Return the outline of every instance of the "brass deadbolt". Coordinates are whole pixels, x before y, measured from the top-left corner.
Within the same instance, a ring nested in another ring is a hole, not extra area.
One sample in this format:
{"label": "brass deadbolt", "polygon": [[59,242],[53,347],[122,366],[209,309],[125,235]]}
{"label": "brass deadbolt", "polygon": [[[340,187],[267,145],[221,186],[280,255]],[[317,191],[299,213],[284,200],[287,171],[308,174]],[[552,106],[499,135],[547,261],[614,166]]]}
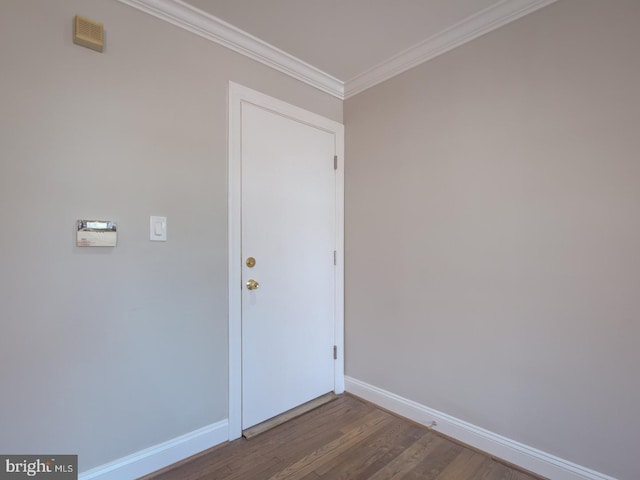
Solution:
{"label": "brass deadbolt", "polygon": [[246,259],[246,263],[247,267],[252,268],[255,266],[256,262],[255,258],[253,257],[249,257]]}

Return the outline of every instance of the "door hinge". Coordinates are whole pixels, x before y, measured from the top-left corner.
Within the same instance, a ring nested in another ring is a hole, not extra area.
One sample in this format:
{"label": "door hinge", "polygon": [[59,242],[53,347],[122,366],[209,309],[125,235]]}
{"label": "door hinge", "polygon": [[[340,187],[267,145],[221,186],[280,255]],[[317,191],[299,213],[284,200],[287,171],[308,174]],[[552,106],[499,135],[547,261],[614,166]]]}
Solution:
{"label": "door hinge", "polygon": [[334,155],[334,170],[337,170],[337,165],[338,159],[337,155]]}
{"label": "door hinge", "polygon": [[333,262],[334,266],[337,265],[337,251],[334,250],[333,255]]}
{"label": "door hinge", "polygon": [[333,348],[333,359],[336,360],[337,360],[337,346],[334,345]]}

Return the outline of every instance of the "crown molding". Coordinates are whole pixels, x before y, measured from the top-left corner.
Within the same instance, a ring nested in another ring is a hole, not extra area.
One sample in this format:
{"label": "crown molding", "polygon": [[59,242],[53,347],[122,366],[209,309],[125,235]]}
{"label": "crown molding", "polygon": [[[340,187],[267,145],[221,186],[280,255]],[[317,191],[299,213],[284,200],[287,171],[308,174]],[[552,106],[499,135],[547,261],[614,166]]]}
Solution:
{"label": "crown molding", "polygon": [[387,60],[344,82],[232,25],[190,5],[181,0],[117,0],[123,3],[223,46],[343,100],[355,95],[388,79],[515,20],[557,1],[558,0],[503,0],[492,6],[395,55]]}
{"label": "crown molding", "polygon": [[230,49],[341,99],[344,99],[344,83],[311,65],[229,24],[180,0],[117,0],[123,3],[142,11]]}
{"label": "crown molding", "polygon": [[444,53],[515,20],[557,1],[558,0],[504,0],[467,18],[462,21],[415,45],[345,82],[345,99],[355,95],[386,80],[418,65],[428,61]]}

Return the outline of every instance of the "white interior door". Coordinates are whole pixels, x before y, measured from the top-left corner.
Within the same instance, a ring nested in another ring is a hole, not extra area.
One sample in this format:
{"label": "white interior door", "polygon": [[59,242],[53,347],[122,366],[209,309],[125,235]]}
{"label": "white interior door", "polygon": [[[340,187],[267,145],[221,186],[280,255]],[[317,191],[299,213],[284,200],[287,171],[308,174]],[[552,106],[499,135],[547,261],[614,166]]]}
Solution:
{"label": "white interior door", "polygon": [[[241,122],[242,308],[242,428],[246,429],[334,389],[335,298],[336,204],[336,172],[334,168],[336,141],[334,133],[251,103],[242,103]],[[247,283],[253,280],[259,284],[258,288],[249,290]],[[247,266],[248,257],[255,259],[255,265]]]}

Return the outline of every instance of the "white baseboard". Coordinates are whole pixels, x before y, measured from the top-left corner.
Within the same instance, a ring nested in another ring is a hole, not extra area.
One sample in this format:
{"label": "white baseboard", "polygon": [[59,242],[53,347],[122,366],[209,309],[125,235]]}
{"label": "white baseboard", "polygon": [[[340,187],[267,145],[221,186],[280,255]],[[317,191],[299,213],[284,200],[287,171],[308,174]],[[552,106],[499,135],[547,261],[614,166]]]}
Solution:
{"label": "white baseboard", "polygon": [[441,412],[430,408],[353,378],[346,376],[345,381],[346,391],[420,424],[427,425],[437,422],[433,429],[459,441],[513,464],[547,478],[555,480],[616,480],[615,478],[605,475],[512,440]]}
{"label": "white baseboard", "polygon": [[151,473],[228,440],[228,423],[226,419],[181,436],[89,470],[79,474],[79,480],[113,480],[134,479]]}

